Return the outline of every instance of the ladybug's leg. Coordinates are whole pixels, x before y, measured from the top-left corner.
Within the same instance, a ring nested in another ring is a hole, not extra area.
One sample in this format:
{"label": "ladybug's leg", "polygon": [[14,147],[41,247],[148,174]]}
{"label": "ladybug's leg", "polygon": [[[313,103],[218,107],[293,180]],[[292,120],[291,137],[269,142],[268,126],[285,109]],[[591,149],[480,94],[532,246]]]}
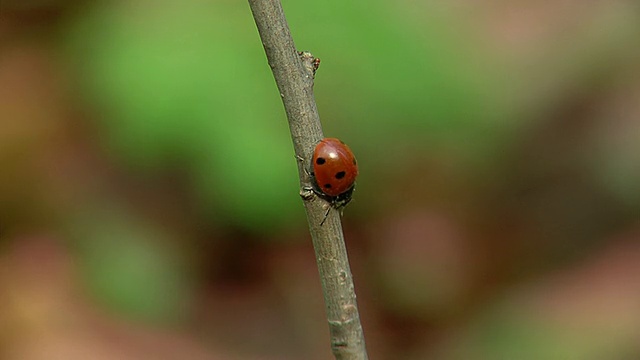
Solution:
{"label": "ladybug's leg", "polygon": [[326,211],[323,219],[321,223],[320,224],[321,227],[327,219],[330,211],[331,211],[332,207],[333,206],[329,206]]}
{"label": "ladybug's leg", "polygon": [[315,192],[314,191],[313,187],[307,185],[302,187],[300,191],[300,195],[304,201],[305,200],[308,201],[313,200]]}

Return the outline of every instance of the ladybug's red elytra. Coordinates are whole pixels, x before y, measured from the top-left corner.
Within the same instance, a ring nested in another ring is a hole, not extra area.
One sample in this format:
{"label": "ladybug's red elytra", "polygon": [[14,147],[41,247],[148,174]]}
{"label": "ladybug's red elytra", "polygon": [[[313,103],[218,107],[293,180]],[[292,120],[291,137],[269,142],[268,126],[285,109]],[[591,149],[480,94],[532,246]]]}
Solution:
{"label": "ladybug's red elytra", "polygon": [[358,169],[357,162],[354,155],[348,146],[340,140],[336,138],[324,138],[316,145],[312,159],[312,170],[311,174],[313,179],[316,193],[331,203],[333,207],[338,209],[344,207],[351,201],[351,197],[355,186],[355,180],[358,174]]}

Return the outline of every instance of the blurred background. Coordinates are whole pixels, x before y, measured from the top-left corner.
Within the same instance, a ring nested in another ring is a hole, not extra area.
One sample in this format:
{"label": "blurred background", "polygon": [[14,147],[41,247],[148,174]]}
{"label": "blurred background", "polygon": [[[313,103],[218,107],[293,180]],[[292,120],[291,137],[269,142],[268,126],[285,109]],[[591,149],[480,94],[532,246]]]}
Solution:
{"label": "blurred background", "polygon": [[[322,60],[314,88],[326,135],[343,139],[357,155],[361,172],[355,198],[344,213],[343,222],[370,359],[503,359],[640,360],[640,36],[640,4],[636,1],[361,1],[321,1],[283,1],[298,50],[309,50]],[[246,1],[1,0],[0,15],[0,359],[332,359],[319,279],[298,188],[295,160],[284,111]]]}

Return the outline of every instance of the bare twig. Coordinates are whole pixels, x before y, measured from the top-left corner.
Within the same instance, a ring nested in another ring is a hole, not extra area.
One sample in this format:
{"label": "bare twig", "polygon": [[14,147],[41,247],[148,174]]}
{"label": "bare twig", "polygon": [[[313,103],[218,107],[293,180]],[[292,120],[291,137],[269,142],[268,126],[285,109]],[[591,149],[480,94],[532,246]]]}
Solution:
{"label": "bare twig", "polygon": [[296,49],[279,0],[248,0],[271,68],[283,101],[289,124],[295,152],[298,161],[301,195],[304,201],[322,284],[331,339],[331,348],[336,359],[367,359],[365,343],[357,307],[353,281],[348,259],[338,211],[330,211],[329,218],[320,226],[329,204],[309,190],[310,180],[307,170],[315,145],[324,137],[313,93],[314,74],[319,62],[309,53],[299,53]]}

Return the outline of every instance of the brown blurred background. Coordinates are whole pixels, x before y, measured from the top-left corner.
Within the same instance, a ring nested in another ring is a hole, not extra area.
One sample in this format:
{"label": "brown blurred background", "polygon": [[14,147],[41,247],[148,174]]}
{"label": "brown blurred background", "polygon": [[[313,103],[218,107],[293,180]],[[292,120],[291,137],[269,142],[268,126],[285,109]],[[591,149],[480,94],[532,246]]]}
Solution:
{"label": "brown blurred background", "polygon": [[[322,59],[314,88],[326,135],[343,139],[356,152],[361,170],[354,202],[345,210],[343,222],[370,359],[481,360],[507,359],[640,360],[640,13],[638,1],[325,1],[285,1],[283,5],[299,50],[309,50]],[[296,166],[283,109],[247,3],[234,1],[123,1],[1,0],[0,5],[0,358],[9,360],[96,359],[330,359],[329,335],[315,261],[297,188]]]}

